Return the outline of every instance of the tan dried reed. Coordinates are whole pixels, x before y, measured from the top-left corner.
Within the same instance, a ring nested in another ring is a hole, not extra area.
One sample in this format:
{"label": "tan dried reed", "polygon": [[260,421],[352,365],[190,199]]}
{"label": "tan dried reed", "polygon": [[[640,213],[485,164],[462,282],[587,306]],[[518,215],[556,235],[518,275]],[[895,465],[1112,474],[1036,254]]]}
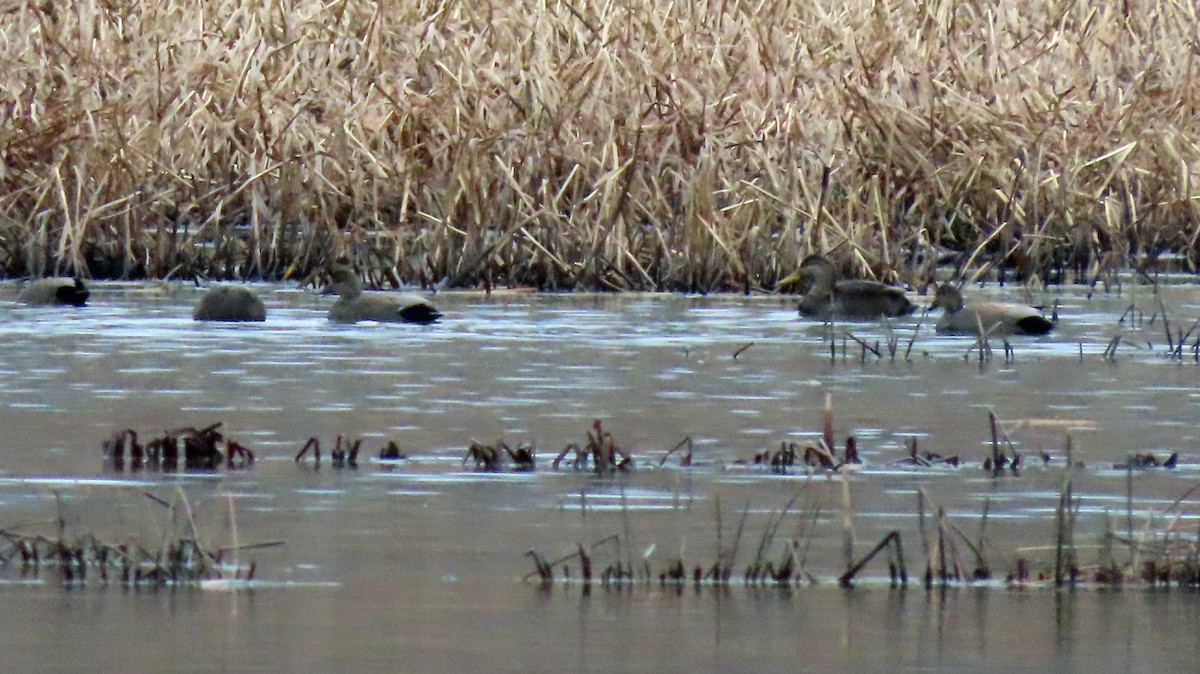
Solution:
{"label": "tan dried reed", "polygon": [[858,275],[925,282],[936,245],[959,251],[979,275],[994,265],[1014,265],[1023,279],[1097,278],[1135,253],[1184,252],[1192,261],[1200,238],[1200,185],[1191,179],[1200,161],[1194,5],[1154,0],[1095,6],[1070,0],[1043,3],[827,2],[572,3],[567,1],[327,3],[310,0],[84,0],[67,4],[16,0],[4,4],[5,36],[0,51],[0,271],[6,274],[82,273],[103,277],[171,276],[302,277],[329,259],[342,256],[400,281],[461,286],[502,283],[548,288],[746,290],[771,288],[809,252],[834,250]]}

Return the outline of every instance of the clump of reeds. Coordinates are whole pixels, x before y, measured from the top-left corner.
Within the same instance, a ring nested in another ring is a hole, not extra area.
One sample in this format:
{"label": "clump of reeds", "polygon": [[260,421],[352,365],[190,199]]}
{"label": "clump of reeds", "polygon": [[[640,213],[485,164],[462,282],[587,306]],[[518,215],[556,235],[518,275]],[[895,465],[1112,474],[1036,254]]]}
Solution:
{"label": "clump of reeds", "polygon": [[619,471],[628,471],[634,469],[633,455],[627,450],[618,446],[612,433],[604,429],[601,420],[596,419],[586,434],[586,439],[582,446],[575,443],[568,443],[552,462],[552,466],[556,471],[564,461],[576,470],[583,470],[589,467],[597,474],[609,474]]}
{"label": "clump of reeds", "polygon": [[470,461],[474,462],[474,467],[478,470],[493,471],[501,470],[508,459],[512,462],[514,470],[521,471],[533,471],[536,467],[536,450],[533,443],[520,443],[515,451],[502,439],[493,444],[485,444],[472,439],[462,461],[464,466]]}
{"label": "clump of reeds", "polygon": [[[991,453],[983,460],[983,469],[991,474],[993,478],[1002,476],[1007,468],[1013,477],[1018,476],[1023,465],[1024,456],[1014,445],[1007,432],[1003,429],[994,412],[989,409],[988,416],[991,444]],[[1051,459],[1050,455],[1040,448],[1038,453],[1044,466],[1049,464]]]}
{"label": "clump of reeds", "polygon": [[[27,575],[40,575],[43,569],[53,569],[67,585],[86,583],[90,577],[107,584],[113,575],[124,586],[161,586],[194,585],[213,580],[231,580],[226,575],[232,570],[233,580],[252,581],[258,568],[254,562],[244,566],[236,561],[230,566],[225,558],[232,553],[236,558],[240,551],[282,545],[280,541],[241,545],[237,540],[227,547],[212,547],[201,540],[192,508],[180,488],[169,501],[147,493],[143,496],[166,508],[166,527],[157,547],[134,542],[113,543],[104,541],[92,533],[68,534],[61,497],[56,494],[58,513],[56,534],[30,533],[18,527],[0,528],[0,539],[8,548],[0,551],[0,566],[12,567]],[[233,504],[230,500],[230,512],[232,518]]]}
{"label": "clump of reeds", "polygon": [[203,428],[184,427],[169,431],[142,444],[135,429],[127,429],[116,432],[101,446],[105,459],[113,469],[119,471],[125,469],[127,458],[130,470],[137,471],[145,468],[172,471],[179,469],[181,459],[184,470],[215,470],[223,464],[230,470],[248,467],[256,460],[253,451],[237,441],[225,436],[219,429],[224,422],[219,422]]}
{"label": "clump of reeds", "polygon": [[[1153,514],[1140,532],[1134,529],[1133,467],[1127,467],[1127,496],[1125,532],[1117,534],[1111,517],[1106,517],[1099,546],[1080,545],[1079,514],[1082,500],[1074,490],[1074,473],[1082,464],[1075,463],[1068,443],[1067,459],[1055,501],[1051,544],[1009,552],[1013,564],[1002,585],[994,584],[994,559],[1006,552],[989,534],[990,497],[983,499],[977,531],[969,532],[922,488],[917,489],[917,528],[924,554],[923,585],[928,588],[968,585],[1065,587],[1082,585],[1107,586],[1135,583],[1200,588],[1200,535],[1186,534],[1180,505],[1200,488],[1200,484],[1189,489],[1161,513],[1171,521],[1166,528],[1155,527]],[[790,587],[819,579],[807,566],[807,558],[821,514],[821,500],[812,493],[797,518],[795,533],[780,545],[779,529],[811,482],[807,482],[780,510],[767,514],[758,543],[738,576],[734,575],[750,515],[749,502],[742,509],[732,536],[726,533],[720,497],[715,500],[714,556],[710,564],[691,564],[682,553],[670,556],[654,570],[651,560],[655,545],[647,547],[639,567],[633,563],[628,519],[623,534],[613,534],[588,547],[580,546],[553,562],[533,550],[527,553],[536,566],[524,578],[539,577],[543,585],[575,580],[568,563],[578,560],[582,583],[588,587],[594,580],[597,550],[611,546],[612,558],[598,578],[604,587],[623,589],[638,586],[682,587],[686,585],[725,587],[738,583],[754,587]],[[889,584],[895,588],[907,588],[908,570],[900,529],[888,531],[866,555],[854,555],[854,524],[848,471],[841,471],[841,523],[845,565],[835,581],[847,589],[863,578],[867,565],[884,554]],[[1092,546],[1098,550],[1097,561],[1085,564],[1080,553]],[[1120,560],[1120,545],[1127,549],[1125,558]]]}
{"label": "clump of reeds", "polygon": [[[345,468],[356,469],[358,465],[358,459],[363,440],[359,438],[352,440],[340,434],[336,438],[334,449],[330,450],[330,462],[333,468]],[[321,464],[322,455],[319,437],[310,437],[301,448],[294,457],[294,462],[301,463],[311,450],[314,467],[319,468]],[[398,444],[393,440],[389,440],[378,452],[379,460],[384,461],[393,461],[407,458],[406,454],[402,452]]]}
{"label": "clump of reeds", "polygon": [[944,456],[936,452],[931,451],[919,452],[918,447],[918,441],[915,436],[911,436],[906,440],[907,452],[907,457],[893,463],[900,465],[909,465],[922,468],[943,465],[957,468],[961,462],[957,455]]}
{"label": "clump of reeds", "polygon": [[[579,580],[587,591],[595,578],[593,568],[597,551],[607,547],[613,550],[613,560],[603,568],[598,579],[604,588],[625,588],[637,585],[650,585],[657,580],[659,586],[681,587],[686,584],[727,587],[737,580],[733,574],[749,513],[749,503],[743,509],[732,541],[728,543],[724,540],[720,498],[716,502],[716,555],[711,565],[689,565],[681,554],[672,556],[656,572],[651,565],[650,559],[656,547],[652,545],[643,553],[641,567],[635,567],[630,553],[631,535],[627,525],[625,533],[608,536],[587,547],[576,543],[576,549],[550,562],[534,549],[525,553],[534,562],[534,569],[524,575],[525,581],[537,577],[543,586],[549,586],[558,580],[575,581],[568,563],[577,560],[580,571]],[[804,568],[804,549],[798,537],[786,542],[777,561],[771,558],[779,529],[799,497],[799,492],[778,512],[769,515],[754,553],[744,569],[739,581],[748,586],[788,587],[812,577]],[[814,505],[799,517],[801,530],[807,521],[810,526],[819,513],[819,505]]]}
{"label": "clump of reeds", "polygon": [[832,395],[827,393],[824,399],[824,406],[822,416],[822,437],[814,443],[801,444],[791,441],[781,441],[779,449],[756,452],[753,458],[753,465],[770,467],[773,472],[783,473],[800,463],[808,467],[826,470],[839,470],[842,466],[861,464],[856,437],[852,434],[846,438],[843,460],[838,459],[835,445]]}
{"label": "clump of reeds", "polygon": [[277,278],[304,273],[341,254],[398,282],[527,285],[545,288],[736,290],[770,288],[810,252],[833,250],[861,276],[923,278],[940,245],[979,269],[1011,264],[1025,278],[1096,281],[1134,253],[1178,251],[1195,258],[1200,122],[1192,107],[1200,72],[1191,64],[1195,21],[1186,2],[1093,6],[1068,1],[968,8],[949,3],[847,1],[818,11],[803,3],[695,5],[638,1],[592,5],[489,1],[436,5],[410,0],[379,6],[298,0],[288,3],[34,2],[6,15],[5,69],[0,74],[0,269],[6,274],[78,273],[104,277],[191,276]]}
{"label": "clump of reeds", "polygon": [[669,457],[676,452],[681,450],[679,462],[680,467],[691,467],[693,459],[693,441],[691,436],[687,436],[671,449],[665,452],[659,463],[659,467],[664,466]]}

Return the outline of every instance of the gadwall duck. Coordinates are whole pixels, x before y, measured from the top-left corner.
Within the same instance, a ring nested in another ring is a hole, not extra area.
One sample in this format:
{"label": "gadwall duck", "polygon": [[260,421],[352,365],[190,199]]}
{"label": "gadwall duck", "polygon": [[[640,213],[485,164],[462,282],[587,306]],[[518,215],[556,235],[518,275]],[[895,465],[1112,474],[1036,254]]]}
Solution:
{"label": "gadwall duck", "polygon": [[247,288],[234,286],[214,286],[205,293],[194,308],[193,319],[197,321],[258,322],[265,321],[266,309],[261,299]]}
{"label": "gadwall duck", "polygon": [[428,324],[435,322],[443,315],[426,299],[418,295],[407,293],[394,294],[388,293],[364,293],[359,275],[348,267],[339,266],[332,269],[330,275],[330,289],[340,296],[328,313],[329,320],[341,323],[353,323],[364,320],[383,322],[402,322]]}
{"label": "gadwall duck", "polygon": [[944,313],[935,326],[938,333],[978,335],[981,327],[989,335],[1043,335],[1052,330],[1055,324],[1043,316],[1039,310],[1033,307],[1010,303],[992,302],[965,304],[960,289],[950,284],[939,285],[931,309],[942,308]]}
{"label": "gadwall duck", "polygon": [[81,278],[47,278],[30,281],[20,292],[18,298],[20,302],[33,306],[65,305],[79,307],[85,307],[90,294],[88,289]]}
{"label": "gadwall duck", "polygon": [[799,301],[798,308],[801,315],[820,320],[842,319],[849,320],[871,320],[884,316],[900,316],[912,313],[916,306],[910,302],[902,289],[871,280],[837,280],[837,269],[828,259],[820,255],[811,255],[802,261],[800,268],[780,283],[807,281],[807,290]]}

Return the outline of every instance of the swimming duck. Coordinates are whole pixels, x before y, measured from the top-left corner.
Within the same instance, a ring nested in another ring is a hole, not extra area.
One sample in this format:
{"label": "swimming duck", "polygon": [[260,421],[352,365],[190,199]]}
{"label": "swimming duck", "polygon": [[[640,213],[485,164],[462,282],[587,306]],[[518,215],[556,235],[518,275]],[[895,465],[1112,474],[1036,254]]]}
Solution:
{"label": "swimming duck", "polygon": [[230,322],[255,321],[265,321],[266,309],[260,298],[247,288],[235,286],[214,286],[203,295],[193,310],[193,319],[199,321],[226,321]]}
{"label": "swimming duck", "polygon": [[38,279],[30,282],[19,292],[18,301],[33,306],[67,305],[78,307],[85,307],[90,294],[81,277],[73,278],[50,278]]}
{"label": "swimming duck", "polygon": [[418,295],[407,293],[396,294],[364,293],[359,275],[347,266],[336,266],[330,272],[330,289],[339,295],[339,299],[331,308],[328,314],[329,320],[342,323],[353,323],[363,320],[383,322],[403,322],[427,324],[437,321],[442,315],[428,300]]}
{"label": "swimming duck", "polygon": [[979,335],[980,325],[988,335],[1043,335],[1052,330],[1055,324],[1043,316],[1039,310],[1033,307],[1010,303],[992,302],[965,304],[960,289],[950,284],[939,285],[931,309],[942,308],[945,312],[936,325],[937,333]]}
{"label": "swimming duck", "polygon": [[780,283],[794,282],[804,280],[808,281],[806,293],[801,297],[798,306],[801,315],[820,320],[842,319],[851,320],[870,320],[885,316],[900,316],[912,313],[916,308],[906,297],[902,289],[871,280],[837,280],[837,269],[828,259],[820,255],[811,255],[803,260],[798,270]]}

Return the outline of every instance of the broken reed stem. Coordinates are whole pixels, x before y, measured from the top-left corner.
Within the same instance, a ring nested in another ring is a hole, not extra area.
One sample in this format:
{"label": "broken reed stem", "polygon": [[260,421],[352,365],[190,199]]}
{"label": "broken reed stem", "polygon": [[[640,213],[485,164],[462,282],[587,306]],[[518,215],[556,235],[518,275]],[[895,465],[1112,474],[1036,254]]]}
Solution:
{"label": "broken reed stem", "polygon": [[749,342],[736,349],[732,355],[732,359],[736,360],[739,356],[753,346],[754,346],[754,342]]}
{"label": "broken reed stem", "polygon": [[917,323],[914,327],[913,332],[908,342],[904,356],[905,361],[909,361],[911,352],[920,330],[928,313],[928,309],[926,306],[922,311]]}
{"label": "broken reed stem", "polygon": [[835,450],[835,442],[833,424],[832,395],[828,391],[825,395],[822,422],[822,438],[828,451],[832,454]]}
{"label": "broken reed stem", "polygon": [[899,338],[892,326],[890,318],[885,315],[882,320],[885,332],[887,349],[890,361],[894,361],[898,350]]}
{"label": "broken reed stem", "polygon": [[801,572],[806,573],[807,554],[813,543],[817,529],[816,525],[821,515],[823,502],[815,490],[810,493],[810,498],[804,514],[797,523],[798,533],[803,542],[802,544],[799,565]]}
{"label": "broken reed stem", "polygon": [[1121,335],[1117,334],[1110,341],[1102,355],[1102,357],[1110,361],[1115,361],[1116,352],[1121,340]]}
{"label": "broken reed stem", "polygon": [[946,585],[949,580],[949,574],[947,566],[947,558],[946,539],[944,521],[944,510],[940,505],[936,509],[937,533],[938,577],[942,585]]}
{"label": "broken reed stem", "polygon": [[1133,319],[1135,315],[1136,305],[1132,302],[1120,316],[1117,320],[1117,325],[1123,325],[1124,322],[1127,316],[1131,318],[1131,326],[1134,323]]}
{"label": "broken reed stem", "polygon": [[988,565],[983,553],[986,537],[986,530],[990,508],[990,502],[991,498],[989,494],[985,499],[982,510],[979,529],[977,539],[977,544],[973,548],[982,568],[990,575],[990,565]]}
{"label": "broken reed stem", "polygon": [[1164,331],[1168,345],[1168,353],[1173,353],[1175,349],[1169,321],[1166,311],[1164,301],[1161,295],[1159,295],[1159,305],[1163,320],[1163,325]]}
{"label": "broken reed stem", "polygon": [[1072,510],[1072,499],[1073,479],[1070,464],[1063,476],[1056,512],[1055,571],[1054,575],[1056,587],[1061,587],[1066,583],[1068,573],[1073,583],[1074,577],[1074,571],[1073,550],[1067,548],[1073,545],[1072,535],[1074,514]]}
{"label": "broken reed stem", "polygon": [[[561,564],[577,557],[581,557],[584,551],[581,545],[577,544],[579,546],[577,550],[546,564],[548,568],[553,568]],[[594,554],[598,548],[611,542],[615,542],[619,545],[619,535],[615,534],[611,534],[591,544],[587,549]],[[535,575],[539,575],[539,569],[534,570],[525,574],[522,579],[526,581]],[[532,551],[526,553],[526,556],[537,555]]]}
{"label": "broken reed stem", "polygon": [[977,312],[975,316],[977,325],[978,332],[979,358],[980,362],[990,361],[992,356],[992,350],[989,341],[988,331],[984,329],[981,317]]}
{"label": "broken reed stem", "polygon": [[992,478],[998,477],[1003,471],[1001,460],[1002,455],[999,448],[997,424],[996,416],[993,411],[989,410],[988,415],[992,449]]}
{"label": "broken reed stem", "polygon": [[925,561],[925,568],[923,576],[926,588],[931,587],[933,574],[932,571],[932,553],[926,521],[925,506],[926,496],[923,487],[919,487],[917,491],[918,501],[918,519],[919,529]]}
{"label": "broken reed stem", "polygon": [[[982,538],[977,545],[953,521],[946,517],[946,525],[952,533],[956,535],[967,547],[975,558],[975,568],[967,580],[983,580],[990,577],[990,569],[984,553]],[[961,565],[958,561],[958,554],[954,553],[956,573],[960,572]],[[953,539],[951,539],[951,547],[954,548]]]}
{"label": "broken reed stem", "polygon": [[714,568],[718,577],[714,580],[720,580],[721,562],[724,555],[723,540],[723,527],[721,507],[721,498],[719,493],[714,496],[714,504],[716,524],[716,557],[713,568]]}
{"label": "broken reed stem", "polygon": [[687,436],[671,449],[666,452],[660,461],[659,467],[663,467],[670,456],[676,451],[684,447],[688,448],[684,454],[687,465],[690,465],[690,459],[692,454],[693,444],[692,437]]}
{"label": "broken reed stem", "polygon": [[1197,318],[1191,325],[1186,332],[1180,331],[1172,354],[1173,358],[1181,362],[1183,359],[1183,349],[1187,341],[1200,325],[1200,318]]}
{"label": "broken reed stem", "polygon": [[737,554],[740,547],[740,543],[748,517],[750,506],[748,501],[744,506],[735,535],[732,547],[730,548],[726,567],[722,572],[722,579],[727,581],[731,574],[736,561]]}
{"label": "broken reed stem", "polygon": [[[767,552],[773,542],[779,526],[801,493],[797,492],[785,505],[781,512],[776,517],[768,516],[768,520],[755,555],[755,559],[752,566],[755,570],[761,568],[765,560]],[[802,486],[801,491],[805,488]]]}
{"label": "broken reed stem", "polygon": [[889,544],[893,545],[898,561],[899,573],[902,585],[907,585],[907,576],[899,530],[893,530],[887,534],[871,551],[856,563],[849,567],[847,571],[839,578],[839,584],[846,588],[852,587],[854,578],[875,556],[889,546]]}
{"label": "broken reed stem", "polygon": [[233,495],[226,493],[225,497],[227,501],[232,545],[232,549],[234,556],[234,562],[235,576],[240,576],[240,555],[241,547],[236,517],[236,512]]}
{"label": "broken reed stem", "polygon": [[1136,563],[1136,555],[1135,544],[1133,534],[1133,462],[1129,460],[1126,464],[1126,517],[1129,560],[1130,566],[1133,567]]}
{"label": "broken reed stem", "polygon": [[[624,533],[623,545],[626,567],[631,574],[633,569],[632,560],[632,556],[633,542],[629,517],[627,497],[625,487],[625,480],[620,480],[620,495],[622,522]],[[620,555],[618,552],[618,560]]]}
{"label": "broken reed stem", "polygon": [[854,530],[852,514],[852,508],[849,484],[849,469],[844,465],[841,470],[841,485],[843,524],[843,549],[847,571],[851,568],[853,564]]}
{"label": "broken reed stem", "polygon": [[877,346],[873,346],[849,331],[845,331],[844,336],[848,337],[858,343],[862,349],[862,355],[860,360],[865,361],[865,356],[866,352],[870,352],[877,358],[882,358],[882,354]]}

